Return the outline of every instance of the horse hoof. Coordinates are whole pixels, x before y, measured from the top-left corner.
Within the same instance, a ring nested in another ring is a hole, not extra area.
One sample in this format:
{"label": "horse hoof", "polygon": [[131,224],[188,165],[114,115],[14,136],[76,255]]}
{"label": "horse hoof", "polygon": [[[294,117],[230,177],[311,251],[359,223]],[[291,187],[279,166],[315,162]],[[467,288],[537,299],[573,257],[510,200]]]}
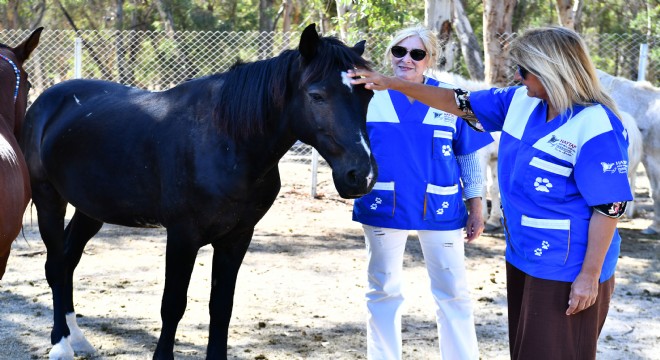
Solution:
{"label": "horse hoof", "polygon": [[650,227],[647,228],[641,231],[641,234],[646,235],[658,235],[659,233],[658,231]]}
{"label": "horse hoof", "polygon": [[86,338],[82,337],[82,338],[75,339],[71,339],[70,343],[75,353],[75,354],[80,355],[84,354],[85,355],[90,355],[96,353],[96,351],[94,347],[88,342]]}
{"label": "horse hoof", "polygon": [[61,341],[53,346],[49,353],[49,360],[74,360],[74,351],[69,342],[66,338],[62,338]]}

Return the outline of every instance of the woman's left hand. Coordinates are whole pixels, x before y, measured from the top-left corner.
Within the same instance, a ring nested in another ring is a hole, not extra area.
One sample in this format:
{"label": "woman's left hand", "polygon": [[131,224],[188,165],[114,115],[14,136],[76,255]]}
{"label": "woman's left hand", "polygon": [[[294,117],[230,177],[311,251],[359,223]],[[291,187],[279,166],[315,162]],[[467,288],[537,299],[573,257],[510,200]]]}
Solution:
{"label": "woman's left hand", "polygon": [[484,227],[484,219],[482,213],[482,207],[481,198],[477,197],[468,200],[469,213],[467,221],[465,228],[466,235],[465,239],[469,243],[478,238],[483,233]]}
{"label": "woman's left hand", "polygon": [[594,304],[598,295],[599,281],[599,277],[591,275],[581,272],[572,284],[568,302],[569,306],[566,311],[566,315],[573,315],[588,308]]}

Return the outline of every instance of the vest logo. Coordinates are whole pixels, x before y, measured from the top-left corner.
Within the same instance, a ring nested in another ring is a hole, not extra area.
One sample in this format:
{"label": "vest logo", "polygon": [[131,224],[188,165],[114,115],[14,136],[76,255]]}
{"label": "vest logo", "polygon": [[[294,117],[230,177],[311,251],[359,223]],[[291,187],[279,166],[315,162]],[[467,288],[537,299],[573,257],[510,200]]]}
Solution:
{"label": "vest logo", "polygon": [[445,209],[449,208],[449,203],[446,201],[442,203],[442,207],[437,209],[436,212],[437,215],[443,215],[445,210]]}
{"label": "vest logo", "polygon": [[553,136],[552,134],[551,139],[548,140],[548,143],[553,144],[554,144],[558,141],[560,140],[554,135]]}
{"label": "vest logo", "polygon": [[571,157],[575,154],[577,149],[577,145],[572,143],[569,141],[562,139],[558,137],[553,133],[550,138],[547,142],[551,148],[553,148],[558,152],[567,156]]}
{"label": "vest logo", "polygon": [[614,167],[615,163],[610,163],[603,162],[599,163],[601,164],[603,171],[603,173],[609,172],[610,173],[614,173],[616,169],[614,169]]}
{"label": "vest logo", "polygon": [[535,180],[534,185],[535,190],[539,191],[540,192],[544,192],[549,193],[551,188],[553,187],[552,183],[546,178],[537,177]]}

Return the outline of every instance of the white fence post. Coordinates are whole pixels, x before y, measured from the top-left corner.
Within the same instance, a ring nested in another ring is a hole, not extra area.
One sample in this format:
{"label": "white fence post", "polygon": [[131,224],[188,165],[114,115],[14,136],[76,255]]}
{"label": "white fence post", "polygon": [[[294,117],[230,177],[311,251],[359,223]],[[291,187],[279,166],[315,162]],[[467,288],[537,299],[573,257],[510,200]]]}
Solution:
{"label": "white fence post", "polygon": [[318,164],[318,160],[319,156],[318,151],[314,148],[312,148],[312,159],[311,163],[312,167],[311,172],[311,194],[312,198],[316,198],[317,194],[317,180]]}
{"label": "white fence post", "polygon": [[76,37],[75,39],[74,58],[74,78],[78,79],[82,78],[82,40],[80,37]]}
{"label": "white fence post", "polygon": [[641,44],[640,45],[640,54],[638,68],[638,74],[637,81],[645,81],[646,77],[646,71],[648,63],[648,43],[643,43]]}

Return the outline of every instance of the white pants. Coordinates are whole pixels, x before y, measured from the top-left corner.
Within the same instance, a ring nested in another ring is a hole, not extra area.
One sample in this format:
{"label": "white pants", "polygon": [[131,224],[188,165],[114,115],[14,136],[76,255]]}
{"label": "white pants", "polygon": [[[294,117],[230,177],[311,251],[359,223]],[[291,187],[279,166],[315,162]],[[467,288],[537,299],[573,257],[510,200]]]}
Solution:
{"label": "white pants", "polygon": [[[443,360],[479,359],[473,311],[467,283],[464,261],[464,243],[462,229],[447,231],[417,231],[430,280],[432,294],[436,305],[436,317],[441,355]],[[401,290],[404,251],[409,231],[405,230],[382,228],[363,225],[368,256],[367,329],[367,353],[370,360],[402,359],[401,308],[404,299]]]}

